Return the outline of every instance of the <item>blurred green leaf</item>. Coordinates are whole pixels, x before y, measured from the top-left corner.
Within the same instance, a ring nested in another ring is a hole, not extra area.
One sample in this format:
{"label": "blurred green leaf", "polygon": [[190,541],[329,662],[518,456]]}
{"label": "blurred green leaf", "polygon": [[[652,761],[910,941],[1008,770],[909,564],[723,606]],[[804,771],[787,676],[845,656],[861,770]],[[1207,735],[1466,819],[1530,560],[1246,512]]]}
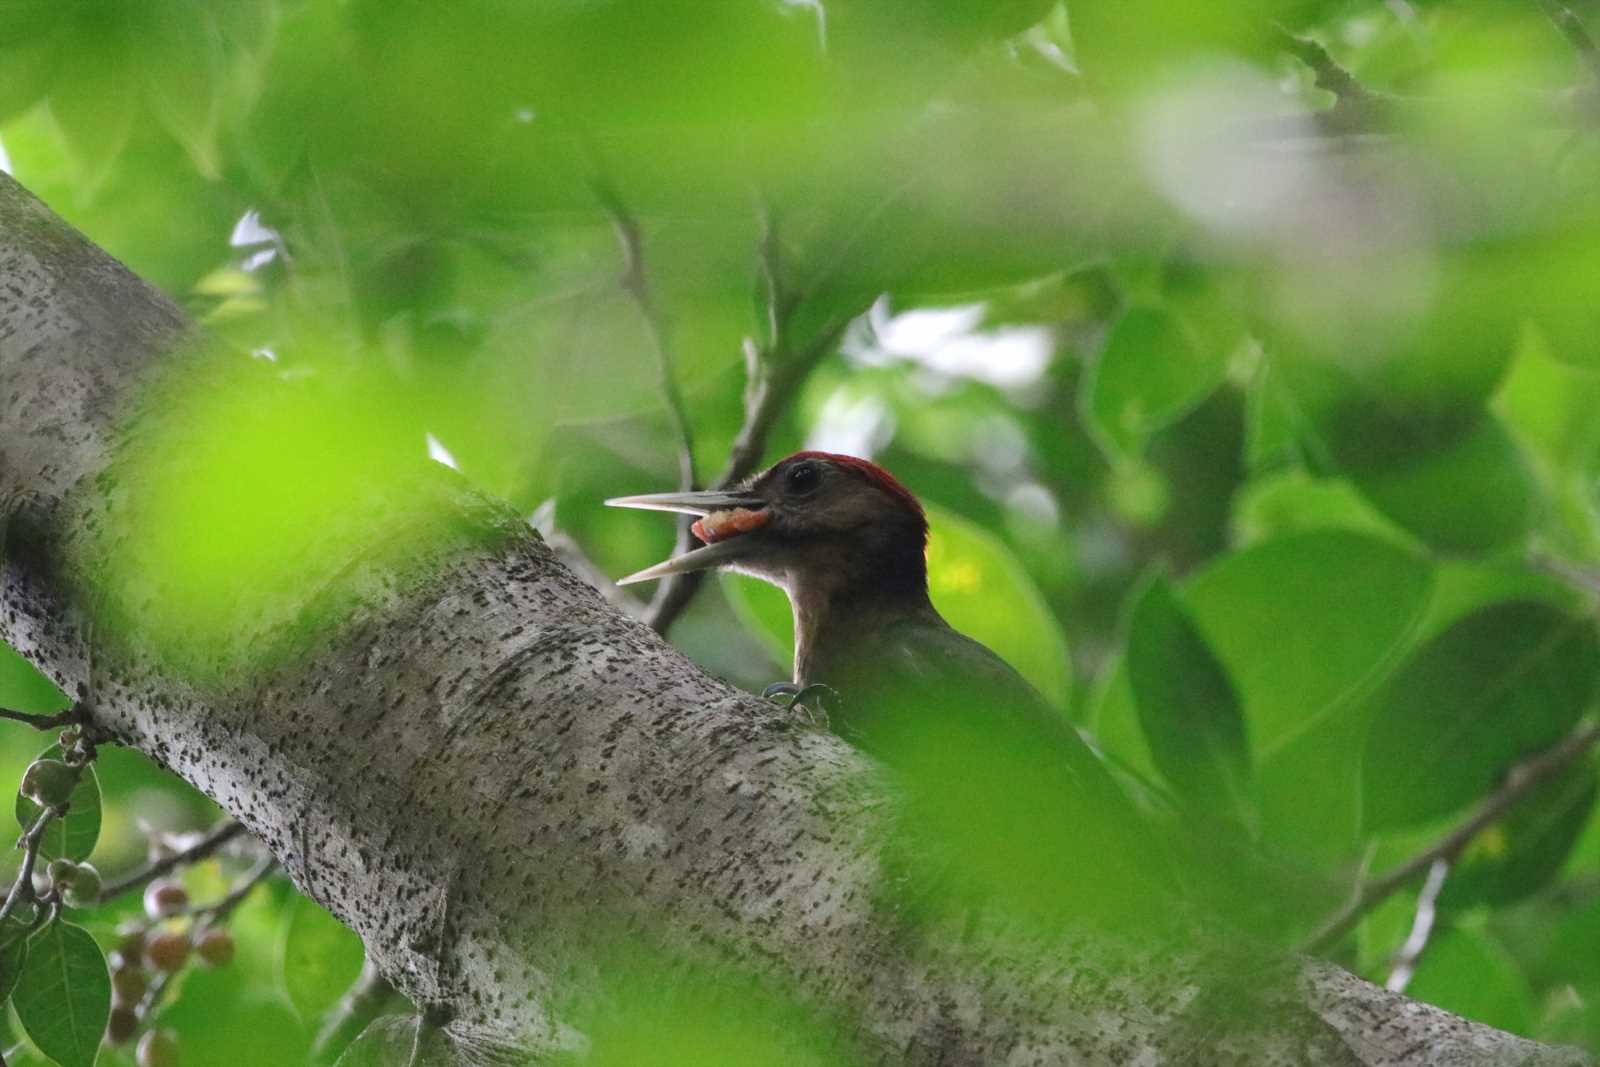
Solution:
{"label": "blurred green leaf", "polygon": [[1185,587],[1185,600],[1202,634],[1228,671],[1243,701],[1248,732],[1258,753],[1266,753],[1371,688],[1394,663],[1426,607],[1433,576],[1427,562],[1390,543],[1344,530],[1319,530],[1286,537],[1222,557],[1195,575]]}
{"label": "blurred green leaf", "polygon": [[1523,457],[1499,421],[1487,415],[1464,436],[1448,444],[1399,457],[1381,467],[1355,469],[1351,474],[1364,493],[1391,518],[1434,546],[1453,551],[1484,552],[1512,545],[1527,535],[1534,519],[1537,491]]}
{"label": "blurred green leaf", "polygon": [[59,921],[50,923],[31,938],[26,963],[12,1000],[17,1015],[35,1046],[63,1067],[93,1067],[111,1008],[111,985],[105,957],[92,936],[77,926]]}
{"label": "blurred green leaf", "polygon": [[[197,3],[186,0],[143,0],[130,23],[129,44],[137,58],[145,96],[156,117],[184,147],[200,174],[217,178],[220,164],[217,136],[224,57],[221,28],[209,2]],[[263,0],[244,0],[238,7],[260,6]]]}
{"label": "blurred green leaf", "polygon": [[297,895],[285,906],[277,953],[279,990],[302,1020],[317,1019],[340,999],[359,975],[364,958],[364,951],[359,937],[313,901]]}
{"label": "blurred green leaf", "polygon": [[1234,687],[1163,576],[1155,574],[1135,600],[1130,618],[1127,657],[1129,676],[1149,750],[1163,775],[1187,800],[1250,826],[1253,804],[1250,755],[1241,711]]}
{"label": "blurred green leaf", "polygon": [[1485,793],[1514,761],[1556,743],[1579,719],[1593,697],[1600,666],[1600,647],[1591,624],[1539,603],[1496,604],[1469,615],[1419,649],[1387,684],[1379,697],[1367,742],[1362,776],[1365,819],[1373,829],[1396,828],[1444,816]]}
{"label": "blurred green leaf", "polygon": [[58,46],[55,37],[46,34],[31,38],[0,37],[0,64],[7,76],[0,80],[0,125],[31,107],[42,98],[59,66]]}
{"label": "blurred green leaf", "polygon": [[1474,1020],[1518,1034],[1530,1033],[1534,1018],[1534,1003],[1525,977],[1507,953],[1489,934],[1461,928],[1436,931],[1420,960],[1406,992],[1410,996]]}
{"label": "blurred green leaf", "polygon": [[[81,862],[91,855],[99,838],[102,818],[101,794],[97,775],[92,765],[81,769],[65,815],[52,821],[40,840],[40,856],[45,859],[64,858]],[[43,810],[19,792],[15,804],[15,812],[19,825],[26,829],[34,823]],[[51,746],[36,758],[60,760],[63,756],[59,746]]]}
{"label": "blurred green leaf", "polygon": [[80,19],[62,47],[63,67],[49,90],[49,109],[63,138],[85,197],[103,187],[132,135],[138,111],[138,83],[131,65],[133,53],[127,49],[119,14],[110,9],[97,18]]}
{"label": "blurred green leaf", "polygon": [[1236,541],[1244,546],[1315,529],[1338,528],[1385,539],[1409,548],[1418,548],[1413,538],[1378,511],[1355,487],[1342,478],[1315,478],[1300,468],[1290,468],[1253,479],[1234,500],[1232,524]]}
{"label": "blurred green leaf", "polygon": [[1225,348],[1201,345],[1181,317],[1161,307],[1137,306],[1125,311],[1113,326],[1098,361],[1084,381],[1086,415],[1114,452],[1136,453],[1149,435],[1171,424],[1198,403],[1223,380],[1229,354]]}
{"label": "blurred green leaf", "polygon": [[1478,833],[1459,857],[1439,897],[1439,906],[1459,910],[1481,904],[1500,906],[1520,900],[1545,887],[1557,876],[1596,806],[1597,778],[1593,765],[1585,763],[1539,786],[1515,805],[1509,814]]}

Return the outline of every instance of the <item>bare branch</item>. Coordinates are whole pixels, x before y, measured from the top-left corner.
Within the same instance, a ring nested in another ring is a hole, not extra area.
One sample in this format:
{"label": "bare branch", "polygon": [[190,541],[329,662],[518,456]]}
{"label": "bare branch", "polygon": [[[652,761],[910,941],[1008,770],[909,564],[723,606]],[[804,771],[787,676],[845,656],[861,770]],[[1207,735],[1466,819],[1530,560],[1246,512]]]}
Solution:
{"label": "bare branch", "polygon": [[181,866],[186,866],[208,858],[234,839],[244,834],[244,826],[237,821],[227,820],[208,832],[192,846],[160,859],[153,861],[121,878],[106,884],[97,902],[103,904],[131,890],[139,888]]}
{"label": "bare branch", "polygon": [[1450,861],[1438,858],[1431,866],[1417,902],[1411,931],[1395,958],[1386,986],[1391,991],[1402,994],[1414,975],[1418,962],[1428,943],[1434,928],[1437,911],[1437,902],[1451,867]]}
{"label": "bare branch", "polygon": [[[698,487],[693,450],[692,424],[679,386],[667,323],[654,299],[645,265],[642,227],[610,183],[598,178],[591,182],[594,193],[610,216],[623,255],[624,269],[620,284],[636,305],[646,325],[655,352],[659,387],[671,420],[676,440],[680,490],[691,491]],[[681,595],[676,589],[683,576],[673,575],[658,583],[652,602],[644,615],[644,621],[659,632],[664,632],[678,612],[666,612],[663,607]],[[693,548],[692,516],[678,516],[674,554]]]}
{"label": "bare branch", "polygon": [[1431,846],[1387,873],[1360,887],[1348,903],[1319,927],[1300,947],[1304,953],[1317,953],[1326,950],[1348,933],[1371,909],[1440,861],[1453,862],[1478,833],[1503,817],[1539,785],[1549,780],[1577,761],[1600,741],[1600,723],[1591,722],[1581,726],[1558,744],[1513,766],[1499,789],[1483,801],[1470,815]]}
{"label": "bare branch", "polygon": [[23,850],[24,854],[21,866],[12,886],[0,908],[0,923],[10,917],[20,903],[34,898],[32,879],[43,837],[50,824],[64,812],[65,808],[45,808],[18,842],[17,847]]}

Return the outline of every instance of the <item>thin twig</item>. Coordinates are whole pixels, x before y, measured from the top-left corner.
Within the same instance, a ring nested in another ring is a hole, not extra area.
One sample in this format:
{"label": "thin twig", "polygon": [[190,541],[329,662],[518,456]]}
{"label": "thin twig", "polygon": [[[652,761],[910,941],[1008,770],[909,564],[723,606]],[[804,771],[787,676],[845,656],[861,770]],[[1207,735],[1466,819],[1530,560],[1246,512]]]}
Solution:
{"label": "thin twig", "polygon": [[0,923],[10,917],[18,905],[26,898],[32,898],[34,893],[32,882],[33,874],[44,834],[52,822],[62,814],[65,809],[60,807],[50,807],[42,810],[33,824],[19,840],[17,847],[23,849],[24,856],[16,878],[0,909]]}
{"label": "thin twig", "polygon": [[[761,342],[746,337],[743,347],[747,374],[743,420],[731,446],[727,463],[712,485],[713,489],[729,489],[756,472],[766,451],[769,434],[813,369],[831,350],[849,322],[848,317],[830,322],[801,350],[791,348],[791,321],[803,298],[784,284],[780,248],[774,226],[765,219],[758,249],[759,273],[765,293],[767,337]],[[664,584],[645,615],[645,622],[664,634],[687,607],[704,580],[707,572],[698,571],[675,575]]]}
{"label": "thin twig", "polygon": [[1589,32],[1581,19],[1573,10],[1560,0],[1537,0],[1539,6],[1577,54],[1593,82],[1600,83],[1600,46]]}
{"label": "thin twig", "polygon": [[1530,792],[1574,763],[1600,740],[1600,723],[1592,722],[1583,725],[1554,746],[1513,766],[1499,789],[1483,801],[1470,815],[1431,846],[1382,876],[1361,886],[1346,905],[1321,925],[1301,946],[1301,952],[1314,954],[1326,950],[1348,933],[1368,911],[1431,867],[1437,861],[1453,862],[1478,833],[1503,817]]}
{"label": "thin twig", "polygon": [[96,904],[103,904],[120,895],[165,875],[178,867],[198,862],[209,857],[232,840],[245,832],[243,824],[228,819],[208,832],[192,846],[152,862],[104,886]]}
{"label": "thin twig", "polygon": [[[643,232],[640,224],[610,183],[598,178],[590,182],[594,193],[610,216],[622,253],[625,268],[619,284],[633,301],[646,325],[655,352],[658,382],[675,433],[679,475],[679,489],[687,492],[697,488],[692,424],[677,378],[676,365],[667,324],[654,298],[645,263]],[[673,575],[659,582],[650,606],[644,614],[645,621],[659,631],[665,631],[662,606],[676,598],[675,588],[683,576]],[[674,555],[693,548],[692,516],[678,516]]]}
{"label": "thin twig", "polygon": [[1403,993],[1412,978],[1433,931],[1437,914],[1437,902],[1451,867],[1450,861],[1440,858],[1432,863],[1422,889],[1419,893],[1411,931],[1396,957],[1385,987],[1393,992]]}
{"label": "thin twig", "polygon": [[188,914],[204,921],[205,926],[215,925],[226,919],[230,913],[240,905],[258,885],[275,872],[277,865],[275,857],[268,855],[262,859],[236,883],[226,896],[212,904],[191,909]]}
{"label": "thin twig", "polygon": [[1292,33],[1281,25],[1274,25],[1274,31],[1284,48],[1313,71],[1316,86],[1333,94],[1340,103],[1358,103],[1370,100],[1374,94],[1367,89],[1329,53],[1325,46],[1313,38]]}
{"label": "thin twig", "polygon": [[0,708],[0,720],[5,720],[23,723],[41,731],[52,730],[69,726],[81,721],[81,714],[78,708],[74,707],[52,715],[40,715]]}

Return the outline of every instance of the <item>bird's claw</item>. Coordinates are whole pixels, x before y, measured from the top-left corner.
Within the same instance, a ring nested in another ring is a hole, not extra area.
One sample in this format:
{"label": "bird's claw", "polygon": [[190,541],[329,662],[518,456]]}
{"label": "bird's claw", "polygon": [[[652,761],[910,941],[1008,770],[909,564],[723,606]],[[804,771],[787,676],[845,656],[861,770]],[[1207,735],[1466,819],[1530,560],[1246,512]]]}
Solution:
{"label": "bird's claw", "polygon": [[793,710],[797,709],[803,712],[808,722],[816,728],[825,730],[829,728],[829,722],[826,703],[839,701],[839,694],[831,687],[822,683],[814,683],[803,687],[791,682],[778,682],[767,686],[763,691],[763,696]]}

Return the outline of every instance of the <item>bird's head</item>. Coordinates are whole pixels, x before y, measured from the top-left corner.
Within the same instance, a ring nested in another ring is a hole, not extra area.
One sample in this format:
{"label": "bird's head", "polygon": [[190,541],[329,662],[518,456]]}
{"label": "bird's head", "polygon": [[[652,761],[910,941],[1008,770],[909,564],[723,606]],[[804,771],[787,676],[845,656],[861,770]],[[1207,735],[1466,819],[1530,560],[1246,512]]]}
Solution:
{"label": "bird's head", "polygon": [[711,568],[725,568],[751,574],[784,587],[793,595],[803,588],[829,589],[847,582],[862,584],[862,593],[925,589],[926,516],[916,498],[884,469],[860,458],[821,452],[799,452],[779,462],[741,487],[733,490],[653,494],[607,499],[611,506],[680,512],[700,516],[691,528],[704,545],[620,580],[621,585]]}

